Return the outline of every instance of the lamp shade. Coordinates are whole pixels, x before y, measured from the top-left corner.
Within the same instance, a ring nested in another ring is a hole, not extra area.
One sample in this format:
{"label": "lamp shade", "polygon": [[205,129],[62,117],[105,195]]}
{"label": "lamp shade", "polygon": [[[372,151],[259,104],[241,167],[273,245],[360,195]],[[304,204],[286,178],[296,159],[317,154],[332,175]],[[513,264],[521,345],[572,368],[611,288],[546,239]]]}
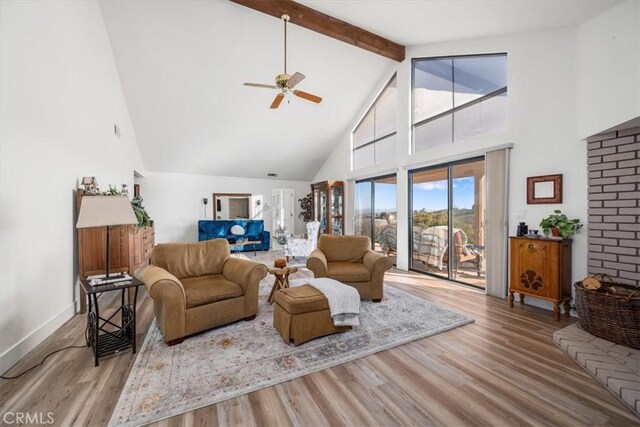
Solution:
{"label": "lamp shade", "polygon": [[137,224],[138,222],[130,201],[127,196],[84,196],[82,200],[76,228],[85,228],[118,225]]}

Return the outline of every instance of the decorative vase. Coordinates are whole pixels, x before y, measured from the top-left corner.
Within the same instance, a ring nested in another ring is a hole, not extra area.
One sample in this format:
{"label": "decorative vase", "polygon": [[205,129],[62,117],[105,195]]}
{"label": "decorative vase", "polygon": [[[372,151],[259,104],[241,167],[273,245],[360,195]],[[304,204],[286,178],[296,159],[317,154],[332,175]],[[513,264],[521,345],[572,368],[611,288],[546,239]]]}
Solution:
{"label": "decorative vase", "polygon": [[561,235],[557,228],[553,227],[552,226],[551,231],[552,236],[557,237],[561,237]]}

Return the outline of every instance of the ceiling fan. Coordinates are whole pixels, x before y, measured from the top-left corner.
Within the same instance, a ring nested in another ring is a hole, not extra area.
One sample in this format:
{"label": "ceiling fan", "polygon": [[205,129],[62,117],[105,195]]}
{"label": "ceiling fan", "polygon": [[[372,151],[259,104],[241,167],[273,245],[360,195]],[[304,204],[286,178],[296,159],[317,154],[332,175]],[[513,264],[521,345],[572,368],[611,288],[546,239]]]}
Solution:
{"label": "ceiling fan", "polygon": [[285,97],[286,94],[291,93],[303,99],[316,103],[320,103],[322,99],[321,97],[293,88],[305,78],[303,74],[296,72],[292,75],[287,74],[287,24],[291,18],[286,14],[281,17],[284,22],[284,73],[276,76],[275,81],[275,85],[262,84],[256,83],[244,83],[244,86],[273,89],[279,89],[280,93],[277,94],[270,107],[272,109],[277,109]]}

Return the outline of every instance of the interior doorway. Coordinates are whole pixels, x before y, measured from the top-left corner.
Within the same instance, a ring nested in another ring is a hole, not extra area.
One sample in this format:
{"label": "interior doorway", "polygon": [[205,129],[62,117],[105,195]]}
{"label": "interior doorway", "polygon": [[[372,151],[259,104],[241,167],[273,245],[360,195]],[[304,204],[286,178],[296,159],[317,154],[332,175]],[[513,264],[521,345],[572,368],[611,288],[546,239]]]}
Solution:
{"label": "interior doorway", "polygon": [[[293,189],[289,188],[272,189],[272,202],[271,206],[272,218],[272,234],[275,238],[280,235],[290,235],[295,234],[295,194]],[[276,245],[277,241],[273,243]]]}

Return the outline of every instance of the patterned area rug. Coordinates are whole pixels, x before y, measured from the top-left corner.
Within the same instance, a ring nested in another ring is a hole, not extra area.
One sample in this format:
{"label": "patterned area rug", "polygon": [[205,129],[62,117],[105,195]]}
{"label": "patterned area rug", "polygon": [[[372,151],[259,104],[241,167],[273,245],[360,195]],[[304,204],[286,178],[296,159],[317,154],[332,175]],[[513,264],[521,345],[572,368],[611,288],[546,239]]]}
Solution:
{"label": "patterned area rug", "polygon": [[470,323],[472,319],[387,286],[384,300],[380,303],[362,302],[360,320],[361,326],[349,331],[320,338],[295,347],[284,342],[272,325],[273,307],[265,302],[273,284],[266,280],[260,285],[259,314],[255,320],[227,325],[187,339],[179,345],[167,347],[155,322],[151,325],[110,421],[110,426],[137,426],[170,417],[353,360],[396,346]]}
{"label": "patterned area rug", "polygon": [[[258,251],[255,256],[251,251],[233,254],[234,257],[237,257],[250,260],[256,262],[262,263],[271,267],[275,259],[280,258],[286,258],[282,250],[272,250],[268,251]],[[306,265],[307,257],[290,257],[288,264],[288,266],[292,266],[303,267]]]}

